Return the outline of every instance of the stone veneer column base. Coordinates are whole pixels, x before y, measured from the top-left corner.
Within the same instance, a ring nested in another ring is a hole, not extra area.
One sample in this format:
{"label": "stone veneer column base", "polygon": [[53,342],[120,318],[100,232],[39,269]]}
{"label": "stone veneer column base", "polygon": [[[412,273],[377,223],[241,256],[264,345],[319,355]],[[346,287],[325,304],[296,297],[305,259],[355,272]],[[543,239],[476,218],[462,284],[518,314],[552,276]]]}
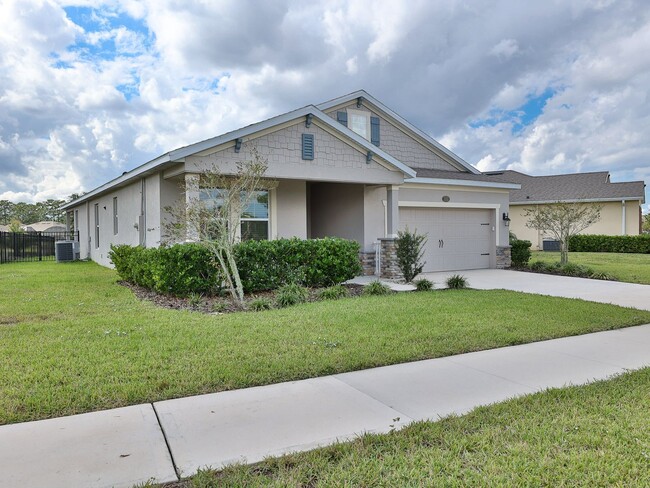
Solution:
{"label": "stone veneer column base", "polygon": [[380,238],[380,250],[381,248],[380,265],[381,269],[380,276],[381,278],[398,279],[403,277],[401,272],[397,264],[397,249],[396,238],[393,237],[389,238]]}
{"label": "stone veneer column base", "polygon": [[511,246],[496,246],[496,269],[505,269],[511,267]]}
{"label": "stone veneer column base", "polygon": [[375,274],[376,260],[376,255],[375,251],[369,251],[365,252],[363,251],[359,253],[360,260],[362,267],[362,274],[365,276],[371,276]]}

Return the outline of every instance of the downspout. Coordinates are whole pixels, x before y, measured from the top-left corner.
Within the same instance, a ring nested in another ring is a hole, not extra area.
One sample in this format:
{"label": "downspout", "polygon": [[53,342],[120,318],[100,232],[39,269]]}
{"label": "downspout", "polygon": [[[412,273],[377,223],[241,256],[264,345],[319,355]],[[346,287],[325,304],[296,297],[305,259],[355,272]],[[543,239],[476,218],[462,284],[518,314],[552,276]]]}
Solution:
{"label": "downspout", "polygon": [[621,235],[626,235],[626,201],[622,199],[622,216],[621,231]]}

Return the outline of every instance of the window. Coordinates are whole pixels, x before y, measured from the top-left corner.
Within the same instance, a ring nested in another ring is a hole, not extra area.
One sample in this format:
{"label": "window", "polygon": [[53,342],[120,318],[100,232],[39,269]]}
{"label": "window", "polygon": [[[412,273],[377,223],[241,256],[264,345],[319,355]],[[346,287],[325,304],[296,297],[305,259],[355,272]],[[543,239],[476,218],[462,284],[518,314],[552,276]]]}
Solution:
{"label": "window", "polygon": [[94,212],[95,234],[95,248],[99,248],[100,229],[99,222],[99,204],[95,204],[94,207]]}
{"label": "window", "polygon": [[74,231],[77,232],[79,231],[79,211],[75,209],[74,214],[73,221]]}
{"label": "window", "polygon": [[118,202],[117,197],[113,197],[113,229],[114,235],[118,235]]}
{"label": "window", "polygon": [[[266,190],[259,190],[254,193],[246,208],[243,209],[240,218],[240,236],[242,240],[267,240],[269,237],[269,192]],[[219,209],[223,206],[224,200],[221,189],[217,189],[201,188],[199,195],[200,201],[205,203],[207,208],[215,208]]]}
{"label": "window", "polygon": [[359,111],[348,109],[348,127],[362,137],[368,140],[370,139],[370,114],[366,112]]}
{"label": "window", "polygon": [[269,237],[269,192],[265,190],[255,191],[249,204],[243,211],[241,215],[241,236],[242,240],[267,240]]}

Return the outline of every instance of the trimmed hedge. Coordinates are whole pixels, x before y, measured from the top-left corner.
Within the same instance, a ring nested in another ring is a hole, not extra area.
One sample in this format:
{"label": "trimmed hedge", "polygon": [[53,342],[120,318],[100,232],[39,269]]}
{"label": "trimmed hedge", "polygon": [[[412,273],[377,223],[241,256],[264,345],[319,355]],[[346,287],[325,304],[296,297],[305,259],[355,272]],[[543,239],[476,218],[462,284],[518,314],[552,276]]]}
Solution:
{"label": "trimmed hedge", "polygon": [[650,235],[646,234],[641,235],[628,236],[590,235],[577,235],[572,237],[569,242],[569,251],[578,252],[602,252],[625,253],[635,253],[650,254]]}
{"label": "trimmed hedge", "polygon": [[531,255],[530,249],[532,244],[529,240],[525,240],[514,239],[510,241],[511,247],[511,256],[512,266],[517,267],[522,267],[527,265],[530,259]]}
{"label": "trimmed hedge", "polygon": [[[340,283],[362,273],[359,257],[359,244],[353,241],[336,238],[305,240],[295,238],[270,241],[245,241],[235,247],[235,256],[245,293],[275,289],[287,283],[298,283],[312,287],[323,287]],[[184,296],[194,293],[212,294],[219,289],[222,281],[220,271],[214,266],[210,252],[199,244],[189,243],[159,248],[146,248],[123,245],[112,246],[109,256],[121,278],[126,281],[163,293]]]}
{"label": "trimmed hedge", "polygon": [[335,285],[354,277],[362,272],[359,256],[360,247],[357,242],[339,238],[330,238],[302,240],[297,238],[266,241],[246,240],[236,246],[235,256],[245,293],[275,289],[287,283],[299,283],[309,287],[325,287]]}
{"label": "trimmed hedge", "polygon": [[220,272],[212,263],[212,259],[208,250],[201,245],[188,243],[158,248],[147,248],[126,245],[112,246],[109,256],[121,278],[126,281],[163,293],[181,296],[186,296],[192,293],[202,293],[211,294],[220,288],[221,278]]}

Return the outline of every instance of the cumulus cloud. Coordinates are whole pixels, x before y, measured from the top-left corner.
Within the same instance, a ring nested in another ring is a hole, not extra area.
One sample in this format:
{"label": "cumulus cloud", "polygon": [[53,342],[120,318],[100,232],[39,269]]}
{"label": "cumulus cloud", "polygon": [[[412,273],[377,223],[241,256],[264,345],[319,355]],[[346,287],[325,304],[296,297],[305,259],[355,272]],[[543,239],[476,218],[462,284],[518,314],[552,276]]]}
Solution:
{"label": "cumulus cloud", "polygon": [[650,59],[645,52],[650,44],[650,11],[642,0],[559,2],[523,2],[498,0],[476,3],[442,0],[408,2],[353,0],[255,2],[251,0],[208,2],[179,2],[172,0],[9,0],[0,4],[0,17],[13,19],[0,32],[0,190],[0,198],[59,196],[90,189],[166,151],[299,107],[363,88],[482,170],[511,168],[537,174],[610,169],[614,179],[650,179],[650,150],[645,139],[650,130]]}

